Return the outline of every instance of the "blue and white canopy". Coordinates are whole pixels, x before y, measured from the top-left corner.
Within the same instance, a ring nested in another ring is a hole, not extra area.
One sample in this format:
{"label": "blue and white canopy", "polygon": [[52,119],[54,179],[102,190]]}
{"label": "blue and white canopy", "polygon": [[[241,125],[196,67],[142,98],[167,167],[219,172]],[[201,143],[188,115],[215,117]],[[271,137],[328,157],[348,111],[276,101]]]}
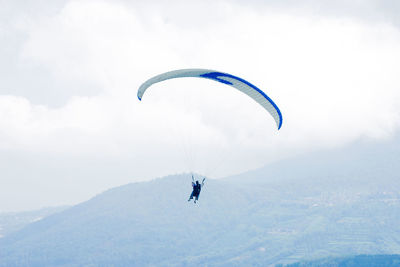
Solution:
{"label": "blue and white canopy", "polygon": [[153,84],[166,80],[175,78],[186,77],[192,77],[205,78],[220,82],[231,86],[244,93],[253,99],[269,112],[272,116],[277,124],[278,130],[282,127],[282,115],[279,109],[275,103],[261,90],[252,84],[245,80],[236,76],[229,74],[212,70],[202,69],[182,69],[180,70],[176,70],[160,74],[148,80],[142,84],[138,90],[137,96],[139,100],[141,100],[145,91]]}

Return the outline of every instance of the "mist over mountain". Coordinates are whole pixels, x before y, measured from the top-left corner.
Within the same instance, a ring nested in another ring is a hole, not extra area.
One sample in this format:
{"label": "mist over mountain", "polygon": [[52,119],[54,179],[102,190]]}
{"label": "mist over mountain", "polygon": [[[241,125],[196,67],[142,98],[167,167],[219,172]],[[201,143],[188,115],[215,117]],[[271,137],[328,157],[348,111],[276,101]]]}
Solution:
{"label": "mist over mountain", "polygon": [[187,202],[191,190],[189,174],[173,175],[148,182],[135,183],[111,189],[85,202],[31,224],[19,231],[0,239],[0,266],[190,266],[266,266],[278,264],[286,264],[330,257],[340,257],[364,254],[400,254],[400,229],[398,225],[400,217],[400,185],[398,180],[400,151],[399,138],[383,143],[376,143],[369,141],[360,141],[346,147],[313,153],[278,162],[250,172],[218,180],[208,179],[201,193],[199,203]]}
{"label": "mist over mountain", "polygon": [[21,212],[8,212],[0,213],[0,238],[1,238],[13,232],[17,231],[21,229],[25,226],[33,222],[38,221],[48,216],[61,211],[67,208],[67,206],[62,206],[58,207],[50,207],[37,210]]}

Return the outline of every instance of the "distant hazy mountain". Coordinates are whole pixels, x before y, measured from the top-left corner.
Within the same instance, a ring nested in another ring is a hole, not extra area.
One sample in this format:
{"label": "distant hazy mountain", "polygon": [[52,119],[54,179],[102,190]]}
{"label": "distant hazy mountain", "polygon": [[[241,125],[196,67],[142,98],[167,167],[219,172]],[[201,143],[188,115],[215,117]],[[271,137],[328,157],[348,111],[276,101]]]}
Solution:
{"label": "distant hazy mountain", "polygon": [[400,254],[400,186],[398,177],[400,153],[399,141],[382,144],[362,142],[331,151],[324,151],[279,162],[245,174],[219,180],[207,180],[197,205],[187,201],[191,188],[189,175],[175,175],[147,182],[130,184],[109,190],[83,203],[29,225],[22,230],[0,239],[0,266],[263,266],[301,262],[329,257],[342,257],[363,254]]}
{"label": "distant hazy mountain", "polygon": [[30,223],[38,221],[48,216],[61,211],[67,208],[66,205],[62,207],[54,207],[44,208],[39,210],[19,212],[8,212],[0,213],[0,238],[1,238],[13,232],[15,232],[21,229]]}

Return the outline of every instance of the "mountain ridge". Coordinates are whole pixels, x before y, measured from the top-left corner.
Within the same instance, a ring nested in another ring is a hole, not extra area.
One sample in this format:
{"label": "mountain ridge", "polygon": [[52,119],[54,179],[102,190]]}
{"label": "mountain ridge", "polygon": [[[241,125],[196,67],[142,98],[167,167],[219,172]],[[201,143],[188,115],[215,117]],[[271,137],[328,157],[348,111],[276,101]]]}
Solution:
{"label": "mountain ridge", "polygon": [[400,254],[400,236],[397,225],[400,214],[400,186],[397,180],[397,165],[393,164],[400,156],[396,143],[382,148],[377,144],[364,144],[305,156],[276,163],[254,171],[219,180],[207,179],[198,204],[187,202],[191,189],[191,179],[188,174],[172,175],[146,182],[134,183],[110,189],[87,201],[34,223],[0,241],[0,266],[20,265],[39,266],[105,266],[109,265],[118,266],[134,265],[139,266],[183,266],[187,265],[206,266],[268,266],[276,264],[285,264],[328,257],[339,257],[363,254]]}

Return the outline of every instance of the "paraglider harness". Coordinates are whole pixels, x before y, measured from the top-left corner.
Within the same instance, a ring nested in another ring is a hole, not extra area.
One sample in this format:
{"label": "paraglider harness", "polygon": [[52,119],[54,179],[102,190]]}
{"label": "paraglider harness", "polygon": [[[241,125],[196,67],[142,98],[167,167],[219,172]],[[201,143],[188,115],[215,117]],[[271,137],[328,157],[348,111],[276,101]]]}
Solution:
{"label": "paraglider harness", "polygon": [[200,185],[198,181],[194,182],[194,178],[192,174],[192,184],[193,190],[188,201],[189,201],[194,198],[195,198],[194,203],[198,200],[201,189],[204,184],[205,178],[203,178],[202,182]]}

